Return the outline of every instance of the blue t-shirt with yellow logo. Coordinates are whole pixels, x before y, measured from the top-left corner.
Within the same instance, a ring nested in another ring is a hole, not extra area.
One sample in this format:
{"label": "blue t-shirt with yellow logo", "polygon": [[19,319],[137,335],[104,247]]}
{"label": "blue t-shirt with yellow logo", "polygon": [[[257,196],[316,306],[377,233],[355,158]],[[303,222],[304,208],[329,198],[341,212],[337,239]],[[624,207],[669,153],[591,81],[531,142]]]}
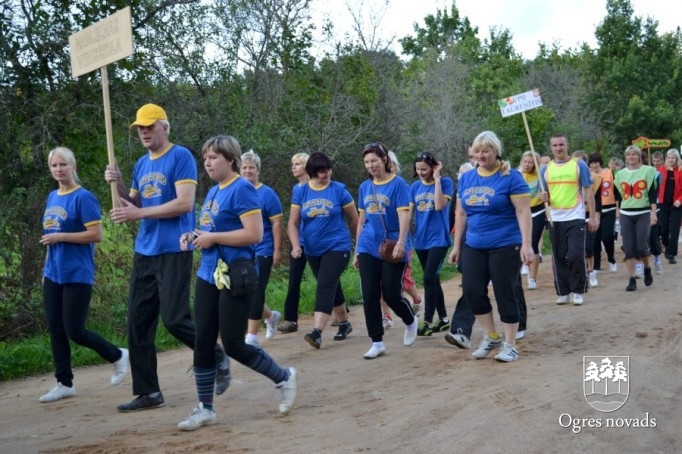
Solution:
{"label": "blue t-shirt with yellow logo", "polygon": [[262,241],[256,247],[256,256],[271,257],[274,251],[273,222],[278,218],[282,218],[283,214],[280,200],[276,192],[270,187],[264,184],[260,183],[256,186],[257,193],[260,201],[262,213],[264,231]]}
{"label": "blue t-shirt with yellow logo", "polygon": [[[410,204],[413,208],[414,216],[414,249],[425,250],[434,247],[449,247],[453,244],[449,231],[449,204],[438,212],[435,207],[435,182],[426,183],[422,180],[413,182],[410,188]],[[451,178],[442,177],[440,181],[442,194],[452,203],[451,199],[454,191],[454,184]]]}
{"label": "blue t-shirt with yellow logo", "polygon": [[[55,190],[49,194],[43,218],[43,234],[65,232],[83,232],[89,226],[101,223],[101,214],[99,202],[91,192],[79,186],[74,190],[64,193]],[[94,244],[79,244],[64,242],[49,245],[43,276],[58,284],[79,283],[92,285],[94,281]]]}
{"label": "blue t-shirt with yellow logo", "polygon": [[[409,211],[409,186],[401,177],[394,175],[388,180],[381,183],[374,183],[372,179],[364,181],[360,186],[358,200],[358,209],[365,214],[365,220],[360,237],[357,240],[357,253],[366,253],[380,259],[378,249],[385,237],[394,240],[398,240],[399,234],[399,220],[398,211]],[[407,261],[408,253],[412,247],[410,235],[408,233],[405,249],[404,261]],[[387,228],[382,224],[382,216]]]}
{"label": "blue t-shirt with yellow logo", "polygon": [[353,198],[342,183],[331,181],[325,187],[318,189],[313,188],[310,183],[295,187],[292,196],[292,206],[300,207],[302,240],[301,244],[306,244],[305,254],[309,256],[320,256],[330,251],[337,251],[342,252],[351,250],[351,238],[349,229],[343,218],[343,209],[354,203]]}
{"label": "blue t-shirt with yellow logo", "polygon": [[[177,145],[172,145],[167,151],[157,156],[152,157],[149,153],[138,160],[134,169],[131,193],[139,195],[142,208],[162,205],[177,198],[176,185],[187,184],[197,184],[197,172],[196,161],[188,149]],[[141,219],[135,245],[135,252],[148,256],[180,252],[179,239],[182,234],[194,229],[194,215],[191,211],[176,217],[159,219]]]}
{"label": "blue t-shirt with yellow logo", "polygon": [[[249,181],[236,175],[234,179],[222,185],[217,185],[209,190],[199,215],[199,230],[213,232],[229,232],[243,228],[241,217],[252,215],[261,215],[260,202],[255,188]],[[197,276],[206,281],[215,284],[213,275],[219,258],[228,264],[241,260],[255,260],[255,246],[237,246],[216,245],[203,250]]]}
{"label": "blue t-shirt with yellow logo", "polygon": [[514,245],[520,245],[522,241],[521,233],[512,199],[516,197],[530,197],[529,187],[520,172],[512,169],[508,175],[504,176],[499,172],[499,168],[489,174],[479,167],[474,171],[467,172],[461,175],[457,193],[460,204],[467,216],[467,228],[465,242],[468,246],[478,249],[490,249]]}

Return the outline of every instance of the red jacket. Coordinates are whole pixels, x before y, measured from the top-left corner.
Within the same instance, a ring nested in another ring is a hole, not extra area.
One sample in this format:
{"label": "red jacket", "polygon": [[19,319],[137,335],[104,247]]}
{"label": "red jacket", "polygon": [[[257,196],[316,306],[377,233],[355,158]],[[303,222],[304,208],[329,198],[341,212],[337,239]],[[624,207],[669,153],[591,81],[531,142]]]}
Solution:
{"label": "red jacket", "polygon": [[[675,184],[673,198],[673,203],[678,200],[682,205],[682,172],[679,167],[680,166],[675,166],[673,171],[674,175]],[[658,200],[658,204],[662,204],[664,196],[668,171],[668,170],[664,164],[657,169],[660,172],[662,179],[661,187],[659,189]]]}

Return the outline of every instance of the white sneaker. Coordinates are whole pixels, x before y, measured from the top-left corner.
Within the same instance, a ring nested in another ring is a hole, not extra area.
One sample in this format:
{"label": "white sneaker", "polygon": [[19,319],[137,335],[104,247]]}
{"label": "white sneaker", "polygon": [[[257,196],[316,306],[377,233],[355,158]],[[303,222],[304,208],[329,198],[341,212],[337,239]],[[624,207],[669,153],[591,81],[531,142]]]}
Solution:
{"label": "white sneaker", "polygon": [[458,332],[454,334],[450,332],[446,333],[445,340],[450,344],[462,349],[471,349],[472,345],[469,337],[462,333],[461,334],[461,329],[458,329]]}
{"label": "white sneaker", "polygon": [[486,334],[476,350],[471,355],[478,359],[482,359],[486,357],[490,351],[501,346],[504,340],[501,337],[495,340],[491,338]]}
{"label": "white sneaker", "polygon": [[384,316],[382,320],[382,324],[385,330],[386,329],[390,329],[394,327],[394,323],[390,314],[384,314]]}
{"label": "white sneaker", "polygon": [[574,305],[582,305],[584,301],[583,296],[582,294],[574,293],[573,292],[571,300]]}
{"label": "white sneaker", "polygon": [[515,346],[510,344],[504,341],[501,351],[493,358],[496,360],[502,362],[510,362],[518,360],[519,356],[518,351]]}
{"label": "white sneaker", "polygon": [[643,277],[644,273],[644,268],[642,263],[637,263],[636,265],[635,276],[640,278]]}
{"label": "white sneaker", "polygon": [[269,340],[273,338],[277,333],[277,327],[282,316],[281,312],[276,311],[272,311],[272,322],[268,322],[268,320],[265,320],[266,328],[266,339]]}
{"label": "white sneaker", "polygon": [[257,337],[255,337],[249,336],[248,333],[245,337],[245,343],[249,345],[251,345],[255,347],[260,348],[259,342]]}
{"label": "white sneaker", "polygon": [[215,411],[206,409],[203,407],[203,403],[200,402],[197,407],[193,409],[192,413],[184,420],[178,424],[178,429],[185,431],[193,431],[205,425],[213,425],[217,423],[217,419]]}
{"label": "white sneaker", "polygon": [[405,326],[404,335],[404,345],[409,346],[413,344],[417,338],[417,334],[419,322],[419,317],[415,313],[413,324]]}
{"label": "white sneaker", "polygon": [[654,265],[655,273],[660,275],[661,273],[662,275],[662,264],[660,258],[657,259],[659,260],[654,260]]}
{"label": "white sneaker", "polygon": [[39,401],[43,403],[48,403],[75,396],[76,394],[76,389],[74,384],[72,387],[66,387],[59,381],[51,390],[39,398]]}
{"label": "white sneaker", "polygon": [[515,335],[516,340],[520,340],[525,338],[525,334],[526,334],[525,330],[519,330],[518,332],[517,330],[516,337]]}
{"label": "white sneaker", "polygon": [[521,268],[521,275],[528,275],[530,272],[530,270],[528,266],[524,264]]}
{"label": "white sneaker", "polygon": [[618,267],[616,263],[610,263],[609,261],[609,268],[611,272],[617,272]]}
{"label": "white sneaker", "polygon": [[362,356],[366,359],[374,359],[385,354],[386,351],[383,342],[373,342],[371,348]]}
{"label": "white sneaker", "polygon": [[594,288],[598,287],[598,283],[597,276],[594,270],[593,272],[589,273],[589,283],[590,287]]}
{"label": "white sneaker", "polygon": [[570,295],[562,295],[557,299],[556,304],[561,305],[568,303],[570,299]]}
{"label": "white sneaker", "polygon": [[287,415],[292,409],[296,399],[297,391],[297,372],[295,368],[291,367],[288,368],[289,374],[289,379],[276,385],[276,388],[279,393],[279,410],[281,416]]}
{"label": "white sneaker", "polygon": [[124,379],[127,374],[128,370],[129,353],[128,349],[122,348],[120,349],[122,353],[121,358],[113,363],[113,368],[111,380],[111,385],[114,386],[119,385]]}
{"label": "white sneaker", "polygon": [[528,288],[529,290],[533,290],[537,289],[537,283],[535,279],[529,278],[528,281]]}

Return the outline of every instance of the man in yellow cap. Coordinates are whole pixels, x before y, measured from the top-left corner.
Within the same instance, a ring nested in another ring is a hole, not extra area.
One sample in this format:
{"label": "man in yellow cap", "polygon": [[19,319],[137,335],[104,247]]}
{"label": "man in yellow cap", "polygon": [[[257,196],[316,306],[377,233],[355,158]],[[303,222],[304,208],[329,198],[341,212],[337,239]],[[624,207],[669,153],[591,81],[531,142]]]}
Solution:
{"label": "man in yellow cap", "polygon": [[[121,206],[110,211],[111,219],[116,223],[140,221],[139,229],[135,243],[135,253],[130,282],[128,314],[128,341],[135,399],[116,408],[123,413],[161,407],[164,403],[158,380],[156,351],[154,343],[159,314],[169,332],[190,348],[194,348],[195,328],[190,314],[189,298],[193,252],[180,250],[179,239],[182,234],[194,230],[194,206],[197,181],[197,168],[195,159],[187,148],[171,143],[168,138],[170,127],[165,110],[154,104],[146,104],[140,108],[130,128],[136,129],[141,142],[148,152],[135,163],[131,190],[126,190],[117,167],[108,165],[104,176],[108,183],[116,182]],[[216,344],[216,394],[222,394],[229,385],[229,361],[221,347]]]}

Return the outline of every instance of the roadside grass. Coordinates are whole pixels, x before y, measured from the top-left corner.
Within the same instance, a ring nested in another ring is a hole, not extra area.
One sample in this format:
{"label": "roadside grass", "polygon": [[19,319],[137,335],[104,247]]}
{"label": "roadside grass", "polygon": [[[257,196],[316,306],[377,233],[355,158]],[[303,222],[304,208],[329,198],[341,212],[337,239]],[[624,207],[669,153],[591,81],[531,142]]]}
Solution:
{"label": "roadside grass", "polygon": [[[49,335],[46,330],[35,335],[11,342],[0,342],[0,381],[47,373],[52,374],[54,369],[51,352]],[[127,293],[121,289],[121,281],[126,282],[126,277],[111,272],[116,276],[119,288],[110,292],[106,282],[102,282],[102,287],[96,287],[93,295],[87,327],[119,347],[126,347],[126,323]],[[288,267],[283,265],[273,270],[266,297],[269,308],[283,312],[288,284]],[[352,262],[342,276],[341,283],[347,303],[351,306],[362,305],[362,300],[358,272],[352,268]],[[301,297],[299,305],[299,314],[312,314],[314,310],[316,282],[309,267],[306,268],[301,288]],[[72,343],[72,364],[73,368],[106,363],[103,359],[93,351]],[[156,336],[156,347],[158,352],[185,347],[172,336],[159,321]],[[423,280],[423,273],[415,254],[412,259],[412,276],[419,289]],[[457,274],[454,266],[444,264],[441,271],[441,281],[448,280]]]}

